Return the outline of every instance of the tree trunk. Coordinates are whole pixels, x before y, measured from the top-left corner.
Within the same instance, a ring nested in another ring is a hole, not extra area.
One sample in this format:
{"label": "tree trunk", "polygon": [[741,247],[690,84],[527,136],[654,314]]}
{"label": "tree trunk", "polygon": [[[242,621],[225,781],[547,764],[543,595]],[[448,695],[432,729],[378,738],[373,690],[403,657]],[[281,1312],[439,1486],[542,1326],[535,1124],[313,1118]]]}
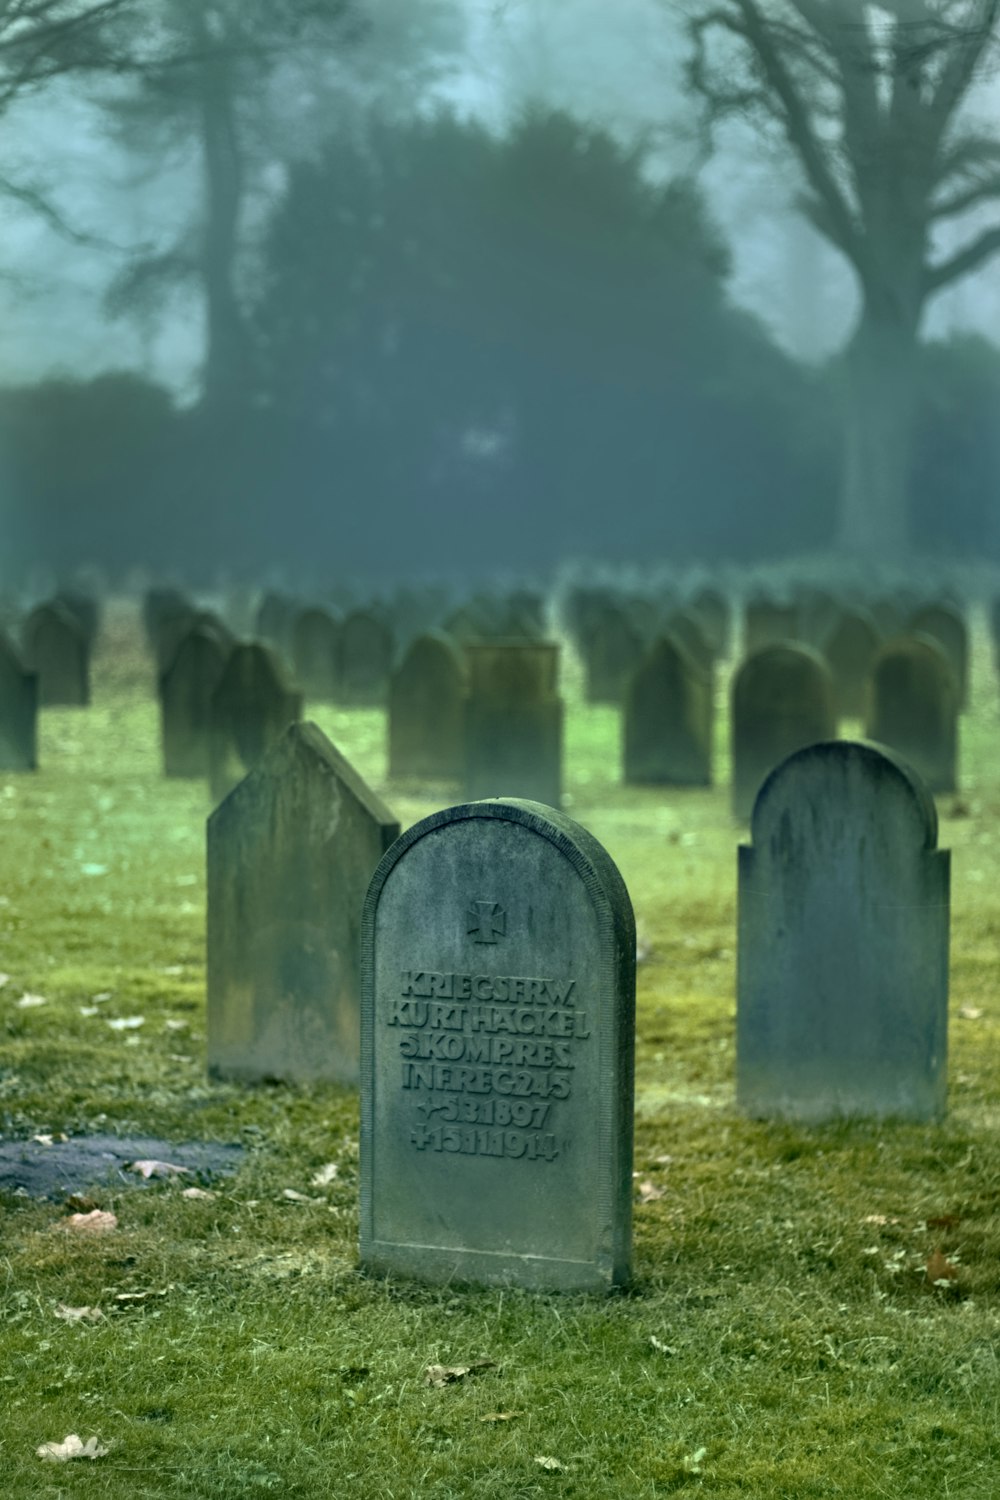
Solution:
{"label": "tree trunk", "polygon": [[201,108],[204,209],[202,272],[205,303],[205,357],[203,379],[203,398],[208,404],[231,403],[248,377],[249,339],[235,289],[235,271],[238,248],[243,191],[243,166],[233,107],[233,85],[228,61],[218,50],[210,53],[203,67]]}
{"label": "tree trunk", "polygon": [[904,557],[910,549],[909,484],[917,390],[916,369],[918,355],[917,318],[901,318],[894,309],[879,309],[868,299],[845,355],[845,449],[841,487],[838,544],[843,552],[876,560],[895,560]]}

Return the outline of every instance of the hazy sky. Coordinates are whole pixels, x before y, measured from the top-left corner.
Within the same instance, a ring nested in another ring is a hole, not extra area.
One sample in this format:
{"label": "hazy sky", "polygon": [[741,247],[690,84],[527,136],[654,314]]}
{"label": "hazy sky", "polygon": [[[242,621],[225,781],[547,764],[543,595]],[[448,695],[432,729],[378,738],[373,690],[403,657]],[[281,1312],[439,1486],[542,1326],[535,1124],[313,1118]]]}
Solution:
{"label": "hazy sky", "polygon": [[[191,395],[201,347],[200,309],[192,299],[178,295],[165,324],[138,331],[130,321],[108,326],[100,314],[103,291],[132,244],[166,244],[173,222],[172,205],[197,191],[197,176],[185,162],[141,185],[129,180],[130,163],[108,148],[92,112],[65,92],[20,108],[7,119],[7,168],[53,189],[53,198],[73,225],[109,242],[105,249],[70,244],[37,216],[0,199],[0,297],[5,305],[0,338],[0,382],[15,382],[56,370],[82,376],[107,368],[142,367]],[[516,104],[541,99],[622,131],[647,131],[666,170],[681,170],[692,161],[691,108],[680,88],[685,47],[680,0],[465,0],[468,17],[467,61],[440,92],[460,108],[498,124]],[[840,344],[850,327],[854,306],[853,280],[840,259],[787,207],[797,182],[788,158],[763,159],[757,139],[746,129],[729,129],[721,151],[703,170],[701,179],[734,252],[733,297],[765,319],[778,338],[798,355],[819,356]],[[1000,340],[1000,262],[996,261],[933,303],[926,327],[929,334],[967,327]],[[1000,120],[1000,79],[984,78],[975,101],[979,112]]]}

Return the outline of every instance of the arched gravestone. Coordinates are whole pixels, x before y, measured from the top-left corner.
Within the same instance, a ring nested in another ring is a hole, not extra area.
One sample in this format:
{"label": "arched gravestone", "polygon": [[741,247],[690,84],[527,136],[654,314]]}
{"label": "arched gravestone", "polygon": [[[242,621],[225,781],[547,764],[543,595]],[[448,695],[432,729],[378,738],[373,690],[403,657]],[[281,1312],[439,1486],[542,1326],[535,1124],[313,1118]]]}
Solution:
{"label": "arched gravestone", "polygon": [[829,739],[836,734],[833,688],[828,668],[815,650],[787,643],[765,647],[745,659],[734,676],[731,692],[732,810],[736,819],[748,819],[758,790],[768,773],[792,752],[814,742]]}
{"label": "arched gravestone", "polygon": [[729,654],[732,630],[732,613],[729,602],[721,591],[710,586],[706,586],[695,593],[687,605],[687,609],[699,623],[714,656],[718,658]]}
{"label": "arched gravestone", "polygon": [[891,747],[916,769],[932,792],[948,792],[956,790],[959,698],[958,684],[948,658],[939,643],[927,636],[897,639],[886,644],[875,659],[869,684],[866,735],[871,739]]}
{"label": "arched gravestone", "polygon": [[198,609],[189,604],[161,615],[154,639],[154,649],[160,675],[170,668],[182,642],[193,630],[200,629],[214,636],[227,652],[236,643],[232,633],[220,617],[213,611]]}
{"label": "arched gravestone", "polygon": [[715,654],[698,620],[690,610],[674,609],[668,613],[656,634],[662,637],[671,637],[680,643],[688,655],[704,673],[711,677],[714,672],[715,662]]}
{"label": "arched gravestone", "polygon": [[101,618],[101,610],[97,599],[79,588],[69,587],[60,589],[51,602],[62,606],[74,617],[84,636],[89,654],[92,649],[100,628]]}
{"label": "arched gravestone", "polygon": [[867,685],[873,663],[881,645],[881,635],[873,618],[860,610],[845,610],[834,621],[819,643],[819,648],[830,669],[833,681],[835,706],[838,715],[857,718],[864,715]]}
{"label": "arched gravestone", "polygon": [[602,604],[591,603],[588,607],[586,623],[579,644],[585,671],[584,695],[588,703],[621,704],[629,677],[641,663],[645,648],[645,639],[642,629],[626,605],[608,600]]}
{"label": "arched gravestone", "polygon": [[255,633],[260,639],[281,651],[285,651],[289,644],[288,640],[295,611],[295,602],[281,593],[270,591],[264,595],[257,608],[254,621]]}
{"label": "arched gravestone", "polygon": [[450,780],[460,778],[464,764],[464,704],[467,688],[467,671],[464,659],[456,645],[442,632],[430,631],[414,640],[390,679],[388,709],[389,776]]}
{"label": "arched gravestone", "polygon": [[752,844],[740,846],[737,984],[737,1102],[748,1114],[816,1121],[852,1115],[930,1119],[944,1112],[946,1084],[949,888],[949,854],[936,849],[937,822],[933,799],[914,771],[882,746],[841,740],[812,746],[790,757],[765,781],[752,812]]}
{"label": "arched gravestone", "polygon": [[968,632],[965,621],[960,610],[949,603],[941,602],[925,605],[911,614],[907,626],[907,634],[929,636],[939,644],[947,657],[954,673],[958,686],[960,707],[964,707],[968,702],[969,656]]}
{"label": "arched gravestone", "polygon": [[329,611],[317,606],[309,606],[299,611],[295,618],[291,633],[292,658],[297,678],[307,697],[322,701],[336,700],[338,686],[339,620]]}
{"label": "arched gravestone", "polygon": [[390,627],[378,614],[370,610],[358,609],[346,615],[341,624],[338,671],[339,697],[341,703],[358,706],[379,706],[385,704],[393,653],[393,641]]}
{"label": "arched gravestone", "polygon": [[655,641],[627,687],[622,719],[624,780],[627,784],[710,785],[714,703],[712,675],[688,654],[682,643],[668,636]]}
{"label": "arched gravestone", "polygon": [[516,641],[469,642],[464,650],[468,669],[468,691],[463,710],[463,786],[468,801],[486,797],[517,796],[558,807],[561,799],[563,704],[558,692],[559,643]]}
{"label": "arched gravestone", "polygon": [[210,773],[210,734],[212,697],[221,679],[232,646],[229,638],[202,623],[191,629],[176,646],[169,666],[160,676],[158,683],[164,775],[181,777],[203,777]]}
{"label": "arched gravestone", "polygon": [[37,606],[28,616],[23,626],[23,654],[26,666],[38,675],[39,704],[55,706],[86,706],[89,702],[89,656],[85,634],[76,619],[62,604],[50,603]]}
{"label": "arched gravestone", "polygon": [[192,608],[189,601],[179,589],[171,586],[156,586],[146,590],[142,604],[142,617],[144,630],[149,644],[154,650],[160,622],[166,615]]}
{"label": "arched gravestone", "polygon": [[279,657],[260,643],[236,645],[230,653],[222,675],[211,698],[209,740],[209,776],[212,799],[219,802],[262,757],[287,726],[301,717],[302,697],[287,681]]}
{"label": "arched gravestone", "polygon": [[356,1086],[359,1074],[360,932],[363,901],[374,870],[399,833],[399,822],[314,723],[291,724],[262,760],[210,816],[207,839],[207,1044],[209,1072],[215,1077],[302,1082],[325,1080]]}
{"label": "arched gravestone", "polygon": [[4,634],[0,633],[0,771],[29,771],[37,768],[37,731],[38,683],[37,675],[27,670],[13,646]]}
{"label": "arched gravestone", "polygon": [[793,602],[782,602],[757,594],[747,600],[744,609],[744,627],[743,652],[745,657],[755,653],[770,645],[782,642],[798,641],[800,637],[799,609]]}
{"label": "arched gravestone", "polygon": [[441,1281],[455,1279],[565,1290],[601,1290],[628,1280],[630,1266],[635,972],[633,915],[625,885],[606,851],[580,825],[537,803],[504,800],[469,804],[440,811],[409,829],[379,864],[366,899],[362,945],[361,1262],[371,1270]]}

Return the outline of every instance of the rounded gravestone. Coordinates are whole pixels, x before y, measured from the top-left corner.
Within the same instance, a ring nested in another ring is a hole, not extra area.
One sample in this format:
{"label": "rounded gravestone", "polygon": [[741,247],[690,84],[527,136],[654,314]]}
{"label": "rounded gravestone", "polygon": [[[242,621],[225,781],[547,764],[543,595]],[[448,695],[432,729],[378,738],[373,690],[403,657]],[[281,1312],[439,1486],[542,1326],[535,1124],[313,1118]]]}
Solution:
{"label": "rounded gravestone", "polygon": [[912,764],[934,793],[956,790],[959,684],[944,649],[931,637],[918,636],[890,641],[874,660],[868,691],[866,735],[892,748]]}
{"label": "rounded gravestone", "polygon": [[369,1269],[440,1281],[456,1279],[566,1290],[601,1290],[628,1280],[630,1264],[634,1025],[634,919],[622,877],[602,846],[578,824],[538,802],[497,800],[450,807],[411,827],[382,859],[365,902],[362,950],[361,1261]]}
{"label": "rounded gravestone", "polygon": [[436,779],[458,779],[463,769],[463,704],[468,678],[463,657],[454,642],[441,631],[429,631],[414,640],[390,680],[388,702],[389,776]]}
{"label": "rounded gravestone", "polygon": [[929,636],[939,644],[947,657],[957,680],[961,707],[966,704],[968,696],[969,662],[968,630],[961,610],[948,602],[943,601],[925,605],[912,613],[908,623],[907,633],[914,636],[918,635]]}
{"label": "rounded gravestone", "polygon": [[809,648],[788,643],[766,646],[745,659],[733,679],[731,694],[732,804],[734,816],[741,819],[749,817],[757,791],[770,771],[796,749],[835,736],[836,722],[830,673],[819,654]]}
{"label": "rounded gravestone", "polygon": [[864,714],[866,689],[872,666],[881,644],[881,635],[874,618],[860,610],[845,610],[834,619],[819,643],[821,652],[830,669],[833,680],[836,709],[841,716],[858,718]]}
{"label": "rounded gravestone", "polygon": [[703,667],[690,656],[681,642],[668,636],[655,641],[629,682],[623,706],[622,722],[624,779],[627,784],[648,784],[710,786],[714,699],[711,669]]}
{"label": "rounded gravestone", "polygon": [[816,1121],[845,1116],[934,1118],[944,1111],[946,1083],[949,890],[949,855],[936,849],[937,819],[932,796],[914,771],[884,747],[863,742],[838,741],[813,745],[789,757],[768,777],[754,804],[750,844],[739,849],[737,996],[737,1102],[748,1114]]}

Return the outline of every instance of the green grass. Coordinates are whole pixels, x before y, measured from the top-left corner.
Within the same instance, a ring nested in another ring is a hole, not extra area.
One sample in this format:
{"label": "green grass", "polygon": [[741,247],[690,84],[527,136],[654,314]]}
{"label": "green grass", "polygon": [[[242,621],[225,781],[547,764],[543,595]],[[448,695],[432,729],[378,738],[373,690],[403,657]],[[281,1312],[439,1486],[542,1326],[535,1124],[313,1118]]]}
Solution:
{"label": "green grass", "polygon": [[[185,1200],[176,1182],[95,1194],[121,1221],[109,1236],[88,1238],[54,1229],[64,1204],[0,1199],[0,1495],[7,1497],[349,1497],[710,1496],[714,1500],[986,1499],[1000,1493],[1000,1003],[997,998],[1000,783],[998,696],[982,628],[976,638],[972,712],[963,723],[961,799],[942,798],[942,845],[954,849],[950,1109],[940,1126],[845,1124],[809,1130],[742,1120],[733,1109],[735,830],[727,813],[725,719],[719,715],[720,788],[673,795],[618,786],[617,715],[581,706],[573,663],[566,672],[568,809],[607,845],[629,883],[646,958],[639,968],[636,1171],[663,1194],[635,1207],[635,1283],[611,1299],[391,1284],[362,1277],[356,1266],[357,1098],[343,1089],[208,1085],[204,1070],[204,820],[209,807],[201,786],[161,779],[151,663],[140,654],[128,610],[113,610],[96,666],[94,707],[43,713],[38,774],[0,777],[0,966],[12,979],[0,992],[0,1127],[8,1140],[46,1131],[145,1133],[243,1142],[247,1157],[212,1199]],[[407,824],[451,798],[387,784],[382,716],[318,708],[314,717]],[[74,1432],[110,1447],[97,1462],[43,1463],[34,1449]],[[424,1383],[427,1365],[496,1364],[440,1390]],[[960,1268],[949,1287],[929,1286],[924,1266],[938,1247]],[[69,1324],[55,1315],[57,1305],[101,1307],[101,1321]],[[330,1188],[310,1186],[315,1169],[334,1160],[341,1170]],[[107,1019],[142,1015],[141,1028],[116,1032]],[[45,996],[45,1006],[17,1007],[23,991]]]}

